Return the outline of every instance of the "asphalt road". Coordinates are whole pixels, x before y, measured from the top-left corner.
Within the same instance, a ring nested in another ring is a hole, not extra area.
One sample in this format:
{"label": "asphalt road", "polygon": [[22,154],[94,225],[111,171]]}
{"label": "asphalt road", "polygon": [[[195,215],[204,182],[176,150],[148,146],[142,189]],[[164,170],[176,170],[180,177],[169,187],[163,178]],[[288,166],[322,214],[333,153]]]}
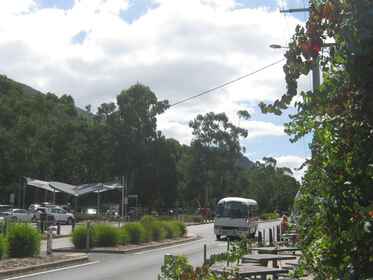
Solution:
{"label": "asphalt road", "polygon": [[[191,226],[187,229],[191,233],[200,235],[202,238],[196,241],[178,245],[130,254],[123,255],[111,254],[90,254],[90,258],[94,263],[89,265],[48,272],[48,273],[25,277],[21,279],[44,280],[50,279],[57,280],[145,280],[156,279],[163,261],[164,254],[183,255],[187,256],[191,263],[195,266],[201,265],[203,261],[203,245],[207,244],[207,253],[208,255],[225,251],[227,246],[226,241],[216,241],[213,231],[213,224],[207,224],[203,225]],[[279,222],[269,223],[260,224],[259,230],[272,227]],[[59,242],[68,242],[62,240]]]}

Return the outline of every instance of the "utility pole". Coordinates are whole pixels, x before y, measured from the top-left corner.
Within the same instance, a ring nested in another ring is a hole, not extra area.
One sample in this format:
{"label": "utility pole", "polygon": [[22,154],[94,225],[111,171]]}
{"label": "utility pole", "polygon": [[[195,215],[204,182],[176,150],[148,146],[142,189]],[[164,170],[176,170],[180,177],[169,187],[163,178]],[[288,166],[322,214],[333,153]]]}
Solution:
{"label": "utility pole", "polygon": [[124,209],[125,217],[125,221],[128,221],[128,176],[126,176],[126,182],[124,187],[125,189],[125,193],[124,204],[125,208]]}
{"label": "utility pole", "polygon": [[[315,91],[319,88],[320,84],[320,62],[319,57],[316,57],[313,65],[312,72],[313,90],[314,91]],[[311,10],[308,8],[298,8],[296,9],[292,9],[280,10],[280,13],[289,13],[304,12],[308,12]]]}
{"label": "utility pole", "polygon": [[125,191],[124,180],[124,176],[121,176],[122,193],[121,202],[121,216],[123,220],[124,217],[124,205]]}

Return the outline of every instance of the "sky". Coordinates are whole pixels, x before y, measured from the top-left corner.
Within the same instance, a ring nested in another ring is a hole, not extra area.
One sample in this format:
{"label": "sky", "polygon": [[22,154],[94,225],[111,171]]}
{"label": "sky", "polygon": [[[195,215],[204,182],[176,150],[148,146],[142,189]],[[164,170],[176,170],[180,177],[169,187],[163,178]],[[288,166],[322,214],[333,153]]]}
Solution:
{"label": "sky", "polygon": [[[287,45],[296,25],[303,24],[307,17],[307,13],[287,14],[279,13],[280,9],[306,7],[306,0],[0,0],[0,74],[29,85],[43,92],[52,92],[58,95],[70,94],[81,109],[90,104],[94,110],[102,103],[115,101],[116,96],[123,90],[138,82],[149,86],[161,101],[166,99],[173,103],[251,72],[283,58],[284,49],[270,49],[269,44]],[[263,115],[257,105],[262,101],[269,103],[282,96],[286,89],[281,63],[210,94],[170,108],[158,118],[158,128],[168,137],[174,138],[185,144],[189,144],[193,136],[187,124],[199,114],[225,112],[233,123],[248,129],[248,137],[240,142],[246,149],[246,156],[254,162],[265,157],[274,157],[279,165],[293,169],[296,178],[300,179],[305,170],[295,171],[310,155],[309,147],[310,135],[292,145],[284,131],[284,125],[288,120],[288,114],[295,113],[295,109],[291,108],[281,116]],[[299,86],[300,90],[309,90],[312,82],[310,77],[302,77]],[[252,116],[250,120],[238,120],[237,110],[248,110]]]}

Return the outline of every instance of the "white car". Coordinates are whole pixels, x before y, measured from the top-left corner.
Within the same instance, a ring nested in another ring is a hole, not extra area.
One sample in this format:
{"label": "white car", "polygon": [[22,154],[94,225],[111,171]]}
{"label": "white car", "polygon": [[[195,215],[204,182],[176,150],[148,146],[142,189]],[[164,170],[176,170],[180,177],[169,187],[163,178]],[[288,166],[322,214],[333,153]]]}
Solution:
{"label": "white car", "polygon": [[73,214],[68,212],[62,208],[60,207],[52,207],[50,208],[45,208],[48,214],[50,214],[54,216],[55,222],[60,223],[61,223],[72,225],[75,220],[75,218]]}
{"label": "white car", "polygon": [[1,213],[4,215],[4,218],[12,221],[31,222],[32,219],[34,215],[30,212],[26,210],[22,209],[12,209],[9,211]]}

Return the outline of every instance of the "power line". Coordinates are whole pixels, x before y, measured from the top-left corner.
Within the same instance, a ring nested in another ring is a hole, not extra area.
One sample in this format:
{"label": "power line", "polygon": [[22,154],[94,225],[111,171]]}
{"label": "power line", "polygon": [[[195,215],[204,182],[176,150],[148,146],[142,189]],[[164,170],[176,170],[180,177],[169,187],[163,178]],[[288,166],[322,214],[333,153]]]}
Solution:
{"label": "power line", "polygon": [[218,89],[223,88],[229,85],[248,77],[260,72],[275,65],[276,65],[285,60],[284,58],[282,59],[267,65],[252,72],[239,77],[233,80],[231,80],[220,85],[201,92],[197,94],[178,101],[170,105],[170,107],[172,107],[186,102],[199,97],[207,94]]}

